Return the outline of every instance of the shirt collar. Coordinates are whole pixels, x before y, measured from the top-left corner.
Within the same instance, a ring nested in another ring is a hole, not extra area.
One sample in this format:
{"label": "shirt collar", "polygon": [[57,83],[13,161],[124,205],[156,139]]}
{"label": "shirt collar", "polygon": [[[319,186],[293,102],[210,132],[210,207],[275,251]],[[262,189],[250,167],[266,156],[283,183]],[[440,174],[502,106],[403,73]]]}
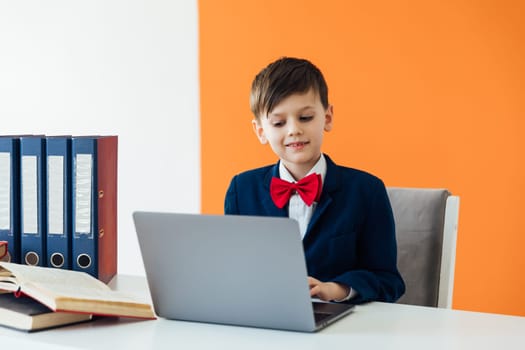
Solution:
{"label": "shirt collar", "polygon": [[[324,154],[321,154],[320,158],[316,164],[312,168],[305,176],[315,173],[320,174],[322,178],[322,184],[324,181],[327,169],[326,158],[325,160]],[[297,182],[286,168],[281,160],[279,163],[279,177],[284,180],[291,182]]]}

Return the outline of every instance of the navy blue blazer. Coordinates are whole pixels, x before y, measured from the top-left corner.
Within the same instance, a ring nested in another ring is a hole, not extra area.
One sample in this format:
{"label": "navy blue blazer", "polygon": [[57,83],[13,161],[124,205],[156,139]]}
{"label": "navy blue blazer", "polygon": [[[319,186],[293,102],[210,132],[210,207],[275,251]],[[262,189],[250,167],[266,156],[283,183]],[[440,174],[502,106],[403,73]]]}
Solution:
{"label": "navy blue blazer", "polygon": [[[390,203],[384,184],[379,178],[362,171],[336,165],[326,154],[327,170],[320,199],[309,224],[303,240],[308,275],[324,282],[338,282],[353,288],[360,294],[348,302],[359,303],[373,300],[377,301],[394,302],[405,292],[405,284],[397,268],[397,249],[394,219]],[[288,217],[287,206],[282,209],[277,208],[271,199],[269,188],[272,176],[279,176],[279,163],[272,165],[244,172],[233,177],[225,197],[225,214]]]}

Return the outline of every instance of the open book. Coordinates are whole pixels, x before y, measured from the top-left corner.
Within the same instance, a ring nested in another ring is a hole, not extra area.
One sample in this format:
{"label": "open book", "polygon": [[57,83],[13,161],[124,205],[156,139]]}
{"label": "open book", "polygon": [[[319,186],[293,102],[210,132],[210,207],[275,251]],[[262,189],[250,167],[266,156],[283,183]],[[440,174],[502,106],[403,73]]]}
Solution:
{"label": "open book", "polygon": [[156,319],[152,305],[134,296],[110,289],[107,285],[88,274],[83,272],[2,262],[0,262],[0,290],[10,291],[17,294],[22,293],[40,302],[55,311],[62,311],[84,313],[100,315],[152,319]]}

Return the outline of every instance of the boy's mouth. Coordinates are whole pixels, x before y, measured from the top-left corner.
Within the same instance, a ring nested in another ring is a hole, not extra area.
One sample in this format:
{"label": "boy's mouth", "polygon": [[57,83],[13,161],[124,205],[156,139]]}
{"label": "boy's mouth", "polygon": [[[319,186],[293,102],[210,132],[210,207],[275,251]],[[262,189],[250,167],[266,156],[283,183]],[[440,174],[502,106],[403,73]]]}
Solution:
{"label": "boy's mouth", "polygon": [[303,148],[306,144],[307,146],[308,142],[294,142],[286,144],[286,148],[287,147],[295,149],[298,149]]}

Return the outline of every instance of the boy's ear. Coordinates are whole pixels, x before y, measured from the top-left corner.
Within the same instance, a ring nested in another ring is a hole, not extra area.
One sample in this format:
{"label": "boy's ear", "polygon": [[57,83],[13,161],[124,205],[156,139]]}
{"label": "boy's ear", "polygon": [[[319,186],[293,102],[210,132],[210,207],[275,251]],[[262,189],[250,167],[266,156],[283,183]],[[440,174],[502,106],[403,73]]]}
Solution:
{"label": "boy's ear", "polygon": [[252,125],[253,129],[261,144],[267,144],[268,141],[264,133],[264,130],[259,120],[253,119],[252,121]]}
{"label": "boy's ear", "polygon": [[325,112],[325,121],[324,130],[327,131],[327,132],[332,130],[333,126],[333,105],[329,105]]}

